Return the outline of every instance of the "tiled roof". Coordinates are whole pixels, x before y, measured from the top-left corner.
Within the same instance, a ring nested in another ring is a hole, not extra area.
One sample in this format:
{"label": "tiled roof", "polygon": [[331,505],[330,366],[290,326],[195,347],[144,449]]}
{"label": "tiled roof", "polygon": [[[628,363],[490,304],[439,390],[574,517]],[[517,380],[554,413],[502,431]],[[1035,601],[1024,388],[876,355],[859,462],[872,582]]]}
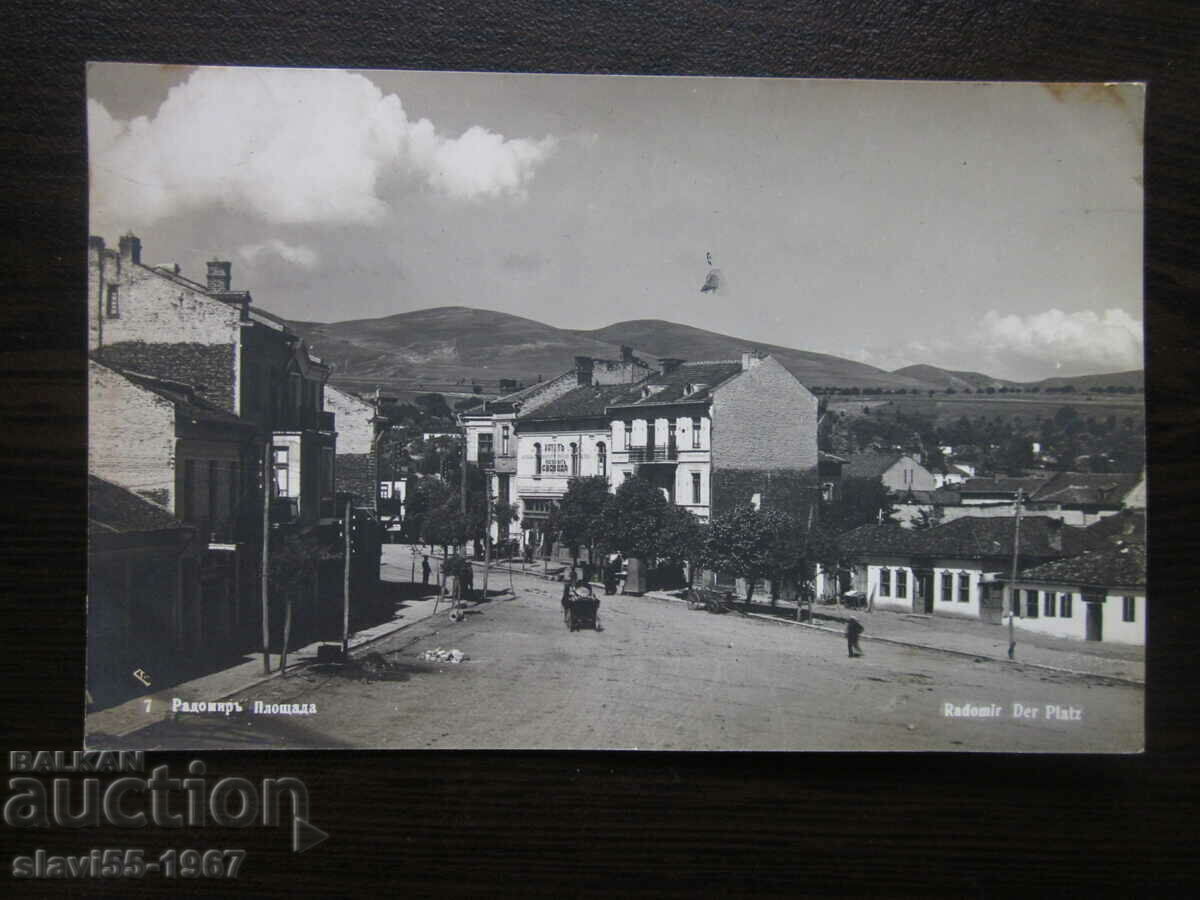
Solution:
{"label": "tiled roof", "polygon": [[853,455],[843,470],[843,478],[866,478],[875,479],[879,478],[903,456],[899,452],[883,453],[866,452]]}
{"label": "tiled roof", "polygon": [[1137,543],[1130,543],[1099,550],[1088,551],[1079,555],[1046,563],[1023,570],[1019,573],[1018,582],[1048,582],[1081,586],[1090,586],[1106,588],[1144,588],[1146,583],[1146,559],[1144,546]]}
{"label": "tiled roof", "polygon": [[603,417],[607,408],[615,398],[628,391],[629,385],[592,385],[578,387],[533,410],[526,416],[519,416],[522,421],[554,419]]}
{"label": "tiled roof", "polygon": [[177,411],[197,422],[201,421],[219,424],[253,427],[252,424],[198,396],[190,385],[117,369],[113,369],[125,378],[143,388],[173,403]]}
{"label": "tiled roof", "polygon": [[[930,529],[906,529],[896,525],[866,525],[845,534],[841,538],[842,546],[853,555],[907,555],[970,559],[1012,557],[1014,525],[1013,517],[963,517]],[[1041,516],[1024,516],[1021,522],[1020,557],[1048,559],[1082,551],[1085,542],[1083,529],[1061,524],[1059,520]]]}
{"label": "tiled roof", "polygon": [[1090,549],[1100,549],[1116,542],[1137,543],[1146,543],[1146,516],[1144,511],[1126,509],[1114,515],[1106,516],[1085,529],[1086,540]]}
{"label": "tiled roof", "polygon": [[88,480],[88,506],[89,534],[140,533],[180,529],[188,527],[172,515],[170,511],[122,487],[107,481],[89,473]]}
{"label": "tiled roof", "polygon": [[[715,387],[740,373],[742,369],[740,361],[712,361],[704,362],[683,363],[666,374],[653,373],[634,385],[624,385],[624,394],[612,401],[611,406],[649,406],[680,402],[696,402],[707,399]],[[649,386],[657,390],[648,397],[642,398],[642,389]],[[703,384],[707,387],[689,393],[687,387]]]}
{"label": "tiled roof", "polygon": [[1117,505],[1141,480],[1141,475],[1136,473],[1115,473],[1109,474],[1064,472],[1058,474],[1042,485],[1033,498],[1036,502],[1052,502],[1073,505]]}
{"label": "tiled roof", "polygon": [[970,478],[954,487],[957,492],[966,495],[989,494],[1003,494],[1014,495],[1018,489],[1022,490],[1027,499],[1046,484],[1046,479],[1034,477],[1018,477],[999,476]]}

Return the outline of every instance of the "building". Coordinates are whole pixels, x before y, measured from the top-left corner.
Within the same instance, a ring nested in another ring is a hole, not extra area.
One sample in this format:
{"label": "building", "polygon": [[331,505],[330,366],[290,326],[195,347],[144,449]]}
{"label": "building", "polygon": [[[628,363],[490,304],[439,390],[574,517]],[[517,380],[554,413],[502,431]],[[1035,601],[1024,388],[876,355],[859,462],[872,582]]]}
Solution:
{"label": "building", "polygon": [[818,400],[776,359],[745,352],[740,361],[685,362],[675,359],[662,359],[658,370],[608,405],[611,440],[611,481],[614,487],[635,474],[647,477],[661,488],[668,500],[693,512],[701,521],[741,504],[777,505],[795,512],[813,507],[818,494]]}
{"label": "building", "polygon": [[936,509],[944,522],[963,517],[993,516],[1010,519],[1015,513],[1016,491],[1021,490],[1023,510],[1041,515],[1051,515],[1069,524],[1084,527],[1127,509],[1145,509],[1145,473],[1085,473],[1048,471],[1019,477],[996,476],[969,479],[962,483],[941,489],[913,508]]}
{"label": "building", "polygon": [[280,319],[254,306],[249,292],[231,290],[231,262],[210,260],[205,284],[181,276],[178,265],[143,265],[141,240],[129,233],[121,238],[117,252],[106,247],[102,237],[89,238],[89,357],[115,369],[185,385],[208,404],[256,425],[262,454],[269,443],[277,495],[276,518],[310,526],[334,515],[334,415],[323,412],[323,393],[330,371]]}
{"label": "building", "polygon": [[[609,465],[607,402],[653,370],[628,347],[622,347],[619,360],[577,356],[573,368],[557,377],[522,389],[460,414],[459,420],[464,429],[468,459],[489,472],[490,489],[495,502],[513,506],[519,515],[517,526],[522,546],[543,547],[545,535],[541,524],[548,518],[551,505],[565,495],[570,478],[585,475],[607,476]],[[493,540],[509,540],[513,525],[493,526]]]}
{"label": "building", "polygon": [[[1015,524],[1013,518],[965,517],[928,529],[911,529],[892,524],[862,526],[842,535],[842,548],[850,564],[851,588],[862,593],[871,607],[919,614],[964,617],[999,623],[1004,615],[1004,599],[997,580],[1002,573],[1011,572]],[[1089,543],[1084,530],[1046,516],[1025,516],[1021,519],[1019,564],[1026,567],[1080,553]],[[836,589],[831,579],[821,578],[817,590],[826,594]]]}
{"label": "building", "polygon": [[88,693],[95,705],[108,706],[141,692],[133,674],[137,670],[154,683],[171,684],[191,656],[215,638],[213,631],[230,628],[229,623],[201,615],[201,564],[208,542],[198,537],[196,528],[179,520],[165,507],[93,474],[88,477]]}
{"label": "building", "polygon": [[881,481],[884,486],[894,494],[921,491],[933,491],[939,486],[933,474],[911,456],[897,452],[891,453],[868,452],[856,454],[849,459],[842,472],[842,478],[861,478]]}
{"label": "building", "polygon": [[1143,543],[1119,542],[1100,549],[1086,551],[1079,555],[1022,569],[1014,582],[1005,577],[1015,597],[1016,619],[1014,624],[1022,630],[1071,639],[1145,646],[1146,636],[1147,603],[1145,549]]}
{"label": "building", "polygon": [[380,469],[378,457],[378,439],[388,426],[388,421],[380,412],[380,406],[392,399],[378,394],[373,398],[365,398],[326,384],[324,395],[325,410],[334,415],[337,431],[335,466],[335,487],[338,494],[347,494],[354,497],[356,507],[366,507],[378,513],[380,494]]}

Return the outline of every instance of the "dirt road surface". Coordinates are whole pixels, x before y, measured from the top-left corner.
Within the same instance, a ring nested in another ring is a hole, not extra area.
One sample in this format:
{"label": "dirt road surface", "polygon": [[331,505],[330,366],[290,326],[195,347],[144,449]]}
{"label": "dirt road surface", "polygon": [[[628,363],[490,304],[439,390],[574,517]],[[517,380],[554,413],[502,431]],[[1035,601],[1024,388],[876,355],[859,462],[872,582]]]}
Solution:
{"label": "dirt road surface", "polygon": [[[454,624],[440,614],[359,651],[350,668],[311,668],[252,688],[239,697],[247,712],[233,715],[182,715],[129,736],[129,745],[151,748],[260,747],[530,748],[697,750],[922,750],[1134,752],[1143,745],[1143,689],[998,662],[863,641],[864,657],[849,659],[845,641],[836,635],[742,617],[687,610],[685,605],[644,598],[602,597],[599,631],[568,632],[561,616],[561,586],[530,577],[514,577],[515,596],[507,591],[509,577],[492,575],[492,598],[469,610],[464,623]],[[254,715],[255,702],[316,705],[315,715]],[[947,706],[1000,707],[999,716],[982,718],[947,715]],[[422,660],[423,651],[458,648],[469,658],[458,664]]]}

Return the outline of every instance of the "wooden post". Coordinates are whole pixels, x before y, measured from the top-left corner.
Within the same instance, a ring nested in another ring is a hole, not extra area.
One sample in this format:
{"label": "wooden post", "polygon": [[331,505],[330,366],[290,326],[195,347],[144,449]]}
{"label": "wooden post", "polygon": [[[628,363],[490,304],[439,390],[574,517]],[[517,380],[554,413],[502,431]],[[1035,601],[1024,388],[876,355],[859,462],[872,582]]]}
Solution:
{"label": "wooden post", "polygon": [[344,527],[344,566],[343,589],[343,633],[342,650],[343,660],[347,658],[350,629],[350,598],[351,566],[351,536],[352,516],[351,501],[347,500],[345,508]]}
{"label": "wooden post", "polygon": [[1018,574],[1019,543],[1022,496],[1022,490],[1018,488],[1015,498],[1014,542],[1013,552],[1010,588],[1010,624],[1009,631],[1010,643],[1008,655],[1011,660],[1015,657],[1015,621],[1017,610],[1019,606],[1019,598],[1016,586]]}
{"label": "wooden post", "polygon": [[261,602],[263,673],[269,675],[269,598],[268,594],[269,578],[270,503],[272,470],[271,466],[273,445],[270,436],[268,436],[264,454],[263,477],[263,491],[261,573]]}
{"label": "wooden post", "polygon": [[295,592],[293,588],[288,591],[287,597],[281,654],[281,659],[279,671],[281,675],[285,674],[290,636],[293,602]]}
{"label": "wooden post", "polygon": [[490,553],[491,547],[490,532],[492,513],[492,496],[490,490],[490,484],[485,480],[486,507],[485,528],[485,565],[483,577],[483,582],[482,599],[486,601],[488,594],[488,578],[490,563]]}

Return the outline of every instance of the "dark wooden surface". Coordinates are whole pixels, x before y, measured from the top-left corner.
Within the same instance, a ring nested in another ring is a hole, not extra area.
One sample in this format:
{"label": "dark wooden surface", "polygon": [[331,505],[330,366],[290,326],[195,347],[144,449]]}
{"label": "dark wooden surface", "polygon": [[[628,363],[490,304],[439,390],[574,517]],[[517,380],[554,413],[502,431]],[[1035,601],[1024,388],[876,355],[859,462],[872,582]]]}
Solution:
{"label": "dark wooden surface", "polygon": [[[903,3],[836,0],[807,3],[480,3],[394,4],[378,2],[8,3],[3,34],[0,164],[4,171],[0,268],[3,304],[0,470],[6,514],[0,553],[0,582],[10,649],[0,660],[8,747],[77,748],[82,708],[84,609],[84,292],[86,213],[84,60],[499,70],[1080,81],[1143,79],[1150,81],[1147,141],[1147,307],[1149,391],[1151,594],[1147,755],[1137,758],[896,754],[314,753],[204,754],[212,775],[298,775],[311,786],[314,821],[333,836],[307,855],[291,856],[279,834],[217,832],[143,835],[146,847],[249,847],[240,892],[312,898],[362,893],[744,894],[1003,895],[1111,889],[1123,893],[1181,893],[1194,883],[1197,786],[1195,644],[1196,339],[1197,262],[1197,64],[1200,23],[1194,2],[1044,2]],[[61,852],[140,843],[129,833],[39,835],[40,845]],[[150,879],[143,884],[71,885],[68,892],[135,894],[178,887]],[[32,846],[28,835],[4,831],[4,861]],[[162,755],[180,770],[190,755]]]}

